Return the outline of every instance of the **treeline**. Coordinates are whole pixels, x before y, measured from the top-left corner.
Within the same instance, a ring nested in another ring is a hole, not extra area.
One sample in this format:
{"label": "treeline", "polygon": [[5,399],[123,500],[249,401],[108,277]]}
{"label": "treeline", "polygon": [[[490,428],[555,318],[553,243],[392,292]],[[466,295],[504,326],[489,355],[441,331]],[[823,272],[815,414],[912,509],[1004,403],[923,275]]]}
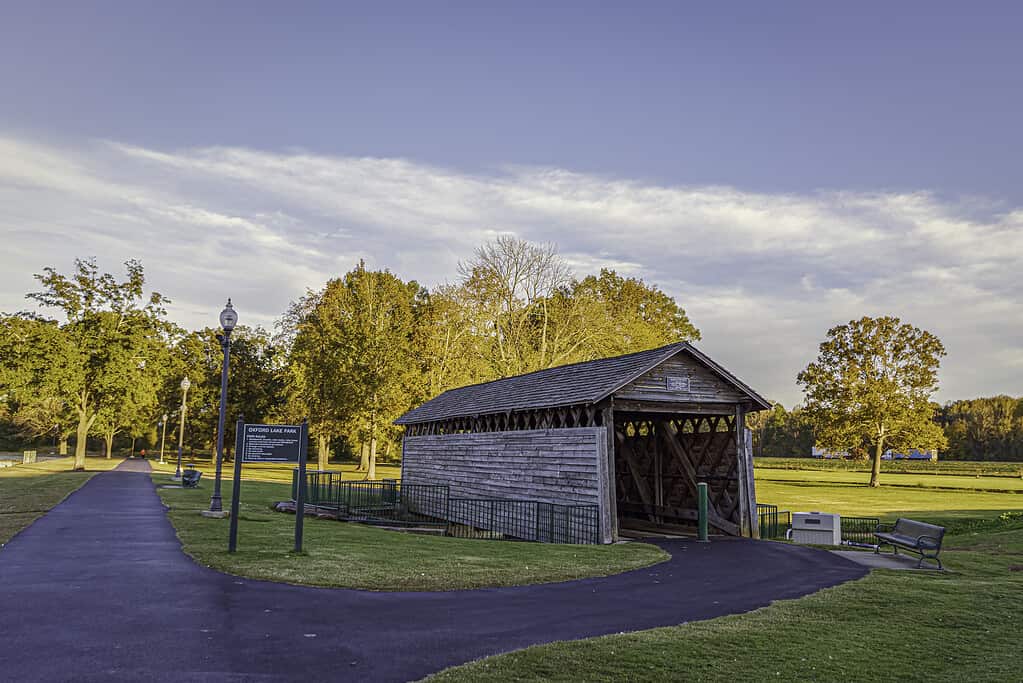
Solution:
{"label": "treeline", "polygon": [[[307,418],[321,468],[331,455],[355,455],[371,477],[378,456],[397,455],[401,436],[391,421],[410,408],[445,389],[573,362],[646,349],[677,341],[699,339],[699,332],[676,301],[653,285],[606,270],[575,278],[555,247],[501,237],[478,248],[472,258],[460,264],[453,282],[429,289],[384,270],[369,270],[364,264],[295,300],[272,331],[239,325],[232,335],[230,388],[225,445],[233,443],[233,421],[242,413],[249,422],[291,422]],[[137,447],[158,448],[165,414],[168,453],[176,449],[183,395],[181,380],[188,376],[184,437],[186,451],[210,449],[216,438],[221,352],[216,329],[186,330],[167,319],[165,296],[145,292],[143,265],[129,260],[124,281],[101,271],[95,260],[78,260],[70,276],[48,269],[36,276],[42,289],[27,296],[46,311],[63,315],[61,320],[32,311],[0,316],[0,439],[53,440],[64,453],[74,443],[77,467],[83,465],[87,439],[100,439],[109,455],[117,439],[131,439]]]}
{"label": "treeline", "polygon": [[[1004,396],[953,401],[941,406],[935,405],[935,423],[942,428],[949,446],[939,454],[939,459],[975,461],[1023,461],[1023,399]],[[780,404],[774,404],[772,410],[750,414],[748,424],[752,432],[754,454],[759,457],[807,457],[815,443],[814,427],[805,410],[798,406],[788,411]],[[864,449],[853,449],[852,456],[866,459],[870,454]]]}
{"label": "treeline", "polygon": [[936,420],[942,427],[949,443],[946,458],[961,460],[1023,461],[1023,399],[1003,395],[994,397],[950,402],[937,411]]}

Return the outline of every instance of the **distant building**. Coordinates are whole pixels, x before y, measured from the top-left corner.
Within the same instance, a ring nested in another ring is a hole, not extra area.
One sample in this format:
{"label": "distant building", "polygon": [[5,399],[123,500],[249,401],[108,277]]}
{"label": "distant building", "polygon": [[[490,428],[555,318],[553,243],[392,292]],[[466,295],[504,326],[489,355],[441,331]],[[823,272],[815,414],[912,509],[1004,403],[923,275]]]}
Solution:
{"label": "distant building", "polygon": [[848,451],[839,451],[829,450],[815,445],[811,450],[811,457],[819,459],[846,459],[851,457]]}
{"label": "distant building", "polygon": [[938,455],[937,450],[926,450],[913,448],[909,449],[904,452],[899,452],[889,449],[882,455],[882,459],[889,460],[920,460],[937,461]]}

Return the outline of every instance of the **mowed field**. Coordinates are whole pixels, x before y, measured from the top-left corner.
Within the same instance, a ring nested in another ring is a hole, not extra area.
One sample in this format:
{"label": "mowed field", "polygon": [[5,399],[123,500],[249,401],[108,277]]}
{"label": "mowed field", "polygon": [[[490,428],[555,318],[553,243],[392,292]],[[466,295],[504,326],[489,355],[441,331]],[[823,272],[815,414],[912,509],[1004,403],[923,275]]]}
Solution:
{"label": "mowed field", "polygon": [[[247,463],[242,465],[242,480],[248,480],[291,484],[296,463]],[[331,463],[328,471],[340,471],[344,480],[361,480],[365,478],[365,473],[356,471],[355,463]],[[401,474],[400,466],[391,464],[378,464],[376,468],[376,479],[399,479]],[[203,483],[215,476],[215,464],[209,460],[201,460],[194,463],[195,467],[203,473]],[[154,472],[174,474],[177,462],[168,458],[162,465],[158,460],[149,460]],[[229,481],[233,476],[234,462],[225,462],[222,466],[222,478]],[[314,461],[307,466],[310,471],[317,469]],[[189,466],[189,460],[183,460],[182,468]]]}
{"label": "mowed field", "polygon": [[[949,473],[882,472],[880,488],[868,488],[869,472],[835,468],[822,468],[819,463],[807,461],[808,470],[792,469],[790,463],[783,468],[757,463],[755,472],[758,502],[776,505],[783,510],[800,511],[819,510],[854,516],[858,515],[888,517],[899,515],[938,519],[962,517],[986,517],[999,512],[1023,509],[1023,478],[1012,476],[1002,462],[992,474],[963,475],[952,469]],[[985,463],[954,463],[959,466],[974,465],[979,472]]]}

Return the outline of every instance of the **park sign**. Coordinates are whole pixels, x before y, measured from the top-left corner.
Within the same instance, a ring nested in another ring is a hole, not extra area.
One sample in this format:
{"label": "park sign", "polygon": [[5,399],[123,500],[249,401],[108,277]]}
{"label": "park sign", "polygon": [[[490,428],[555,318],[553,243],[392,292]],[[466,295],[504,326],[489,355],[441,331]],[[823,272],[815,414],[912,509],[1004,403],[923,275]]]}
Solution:
{"label": "park sign", "polygon": [[301,444],[301,425],[281,425],[244,424],[241,461],[246,462],[298,462],[300,458]]}
{"label": "park sign", "polygon": [[306,488],[306,465],[308,449],[308,423],[304,419],[301,425],[281,425],[247,424],[240,417],[236,424],[236,455],[234,469],[228,547],[228,552],[235,552],[237,545],[242,462],[256,463],[297,462],[295,506],[296,511],[295,530],[295,552],[302,552],[305,492]]}

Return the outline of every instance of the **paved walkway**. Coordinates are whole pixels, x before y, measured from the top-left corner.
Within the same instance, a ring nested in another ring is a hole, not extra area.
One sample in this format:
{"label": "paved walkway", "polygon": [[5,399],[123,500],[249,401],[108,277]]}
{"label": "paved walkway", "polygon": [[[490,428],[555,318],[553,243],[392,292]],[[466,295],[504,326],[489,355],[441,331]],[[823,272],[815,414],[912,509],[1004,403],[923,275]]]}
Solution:
{"label": "paved walkway", "polygon": [[668,563],[611,577],[547,585],[438,593],[383,593],[298,587],[236,578],[197,566],[182,551],[151,482],[147,463],[127,462],[114,471],[100,474],[0,550],[0,677],[6,680],[68,680],[97,681],[190,680],[199,681],[304,680],[403,681],[418,678],[451,665],[533,644],[670,625],[751,610],[778,599],[793,598],[864,575],[868,570],[826,552],[771,543],[730,540],[701,544],[679,539],[658,542],[674,556]]}

